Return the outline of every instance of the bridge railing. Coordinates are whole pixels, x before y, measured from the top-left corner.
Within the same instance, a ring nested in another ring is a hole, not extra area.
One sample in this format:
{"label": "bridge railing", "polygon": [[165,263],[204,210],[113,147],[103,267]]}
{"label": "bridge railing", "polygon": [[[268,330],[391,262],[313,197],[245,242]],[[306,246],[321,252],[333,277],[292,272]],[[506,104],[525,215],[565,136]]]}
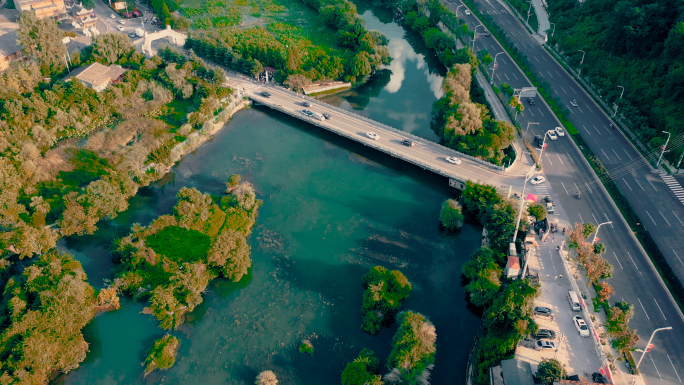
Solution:
{"label": "bridge railing", "polygon": [[[337,111],[342,114],[350,116],[381,128],[387,131],[400,135],[409,137],[414,141],[422,143],[426,145],[438,147],[444,151],[456,153],[458,157],[468,160],[493,171],[502,172],[506,171],[506,167],[495,165],[486,161],[460,152],[442,145],[414,135],[408,132],[402,131],[395,128],[350,111],[332,105],[326,104],[327,107]],[[225,70],[231,73],[233,77],[238,77],[243,80],[266,87],[273,87],[290,93],[295,97],[297,94],[286,88],[270,84],[264,84],[244,75],[231,70]],[[317,104],[322,101],[304,95],[298,97]],[[297,118],[303,118],[303,116],[296,115]],[[278,108],[278,110],[284,111],[286,110]]]}

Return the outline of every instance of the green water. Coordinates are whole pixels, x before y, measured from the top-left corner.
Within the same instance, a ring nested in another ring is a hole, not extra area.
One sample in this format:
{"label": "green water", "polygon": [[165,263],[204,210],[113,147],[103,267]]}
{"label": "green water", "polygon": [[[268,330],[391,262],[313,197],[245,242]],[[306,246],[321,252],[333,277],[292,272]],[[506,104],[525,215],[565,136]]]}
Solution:
{"label": "green water", "polygon": [[[92,284],[99,289],[113,266],[107,249],[112,240],[127,233],[132,223],[149,224],[156,216],[171,212],[177,191],[184,186],[195,187],[205,192],[220,194],[229,175],[238,173],[253,184],[263,204],[251,241],[253,265],[250,275],[237,284],[218,279],[211,283],[201,304],[189,317],[188,322],[172,333],[181,340],[177,363],[170,370],[141,377],[145,352],[163,333],[154,317],[139,313],[145,305],[122,298],[122,309],[100,315],[84,330],[91,350],[82,366],[59,381],[70,384],[252,384],[257,373],[268,368],[276,372],[281,384],[336,384],[345,365],[365,346],[376,351],[384,366],[396,325],[372,337],[360,329],[361,278],[374,264],[404,271],[414,288],[404,307],[427,314],[438,330],[438,352],[431,384],[460,384],[464,381],[466,361],[479,320],[468,310],[460,283],[460,268],[479,243],[479,229],[467,224],[456,236],[440,233],[437,221],[441,201],[452,195],[446,180],[278,113],[256,108],[240,112],[215,138],[179,163],[165,179],[143,190],[130,201],[130,209],[111,221],[101,224],[96,235],[66,239],[59,246],[73,253],[83,264]],[[403,31],[395,24],[384,24],[368,12],[363,15],[392,39],[402,39],[403,51],[413,50],[404,64],[405,79],[398,89],[385,86],[371,95],[368,87],[337,98],[343,107],[356,108],[353,101],[365,97],[368,101],[361,113],[403,129],[419,121],[414,133],[429,137],[429,107],[437,96],[420,88],[428,80],[430,64],[414,53],[422,48],[417,40],[403,39]],[[303,338],[311,339],[316,350],[313,357],[302,355],[296,349]],[[423,112],[426,119],[417,119],[409,114]]]}

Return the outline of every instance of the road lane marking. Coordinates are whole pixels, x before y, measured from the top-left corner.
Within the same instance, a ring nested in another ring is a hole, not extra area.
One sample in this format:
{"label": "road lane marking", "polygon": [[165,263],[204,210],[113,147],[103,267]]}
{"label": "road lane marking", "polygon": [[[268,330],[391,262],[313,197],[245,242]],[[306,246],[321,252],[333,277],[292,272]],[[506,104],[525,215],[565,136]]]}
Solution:
{"label": "road lane marking", "polygon": [[574,164],[574,160],[570,157],[568,153],[566,153],[566,154],[572,163]]}
{"label": "road lane marking", "polygon": [[630,253],[628,251],[627,253],[630,258],[630,259],[633,263],[636,269],[639,270]]}
{"label": "road lane marking", "polygon": [[579,110],[582,114],[583,112],[580,107],[577,107],[578,111]]}
{"label": "road lane marking", "polygon": [[627,151],[627,150],[623,148],[623,149],[627,155],[630,159],[630,160],[634,160],[633,159],[631,156]]}
{"label": "road lane marking", "polygon": [[655,369],[656,369],[657,372],[659,376],[661,381],[662,381],[662,376],[661,376],[659,371],[653,359],[652,355],[649,355],[650,359],[651,359]]}
{"label": "road lane marking", "polygon": [[567,190],[562,181],[561,182],[561,183],[567,195],[569,195],[568,191]]}
{"label": "road lane marking", "polygon": [[587,132],[590,136],[592,135],[590,131],[585,127],[587,126],[582,125],[582,126]]}
{"label": "road lane marking", "polygon": [[615,150],[614,149],[612,150],[615,154],[617,158],[618,156],[618,158],[621,162],[621,159]]}
{"label": "road lane marking", "polygon": [[622,269],[624,270],[623,266],[622,266],[620,261],[615,252],[613,252],[614,255],[618,263],[621,268]]}
{"label": "road lane marking", "polygon": [[532,110],[526,110],[533,116],[535,115],[530,111]]}
{"label": "road lane marking", "polygon": [[595,125],[592,125],[596,130],[599,135],[601,135],[601,133]]}
{"label": "road lane marking", "polygon": [[568,94],[566,90],[561,86],[560,88],[564,91],[565,94]]}
{"label": "road lane marking", "polygon": [[547,72],[553,79],[552,73],[551,75],[550,71],[547,71]]}
{"label": "road lane marking", "polygon": [[601,149],[602,152],[607,159],[609,159],[609,158],[606,153],[605,153],[603,149]]}
{"label": "road lane marking", "polygon": [[543,57],[541,58],[545,60],[543,61],[547,61],[548,63],[548,61],[545,56],[541,56]]}
{"label": "road lane marking", "polygon": [[624,178],[622,178],[625,183],[627,186],[628,188],[629,186],[630,191],[633,191],[631,187],[629,185]]}
{"label": "road lane marking", "polygon": [[643,310],[646,315],[647,319],[651,320],[650,319],[650,318],[639,298],[637,298],[637,299],[641,306]]}
{"label": "road lane marking", "polygon": [[645,210],[648,215],[655,225],[657,225],[657,224],[653,219],[649,212],[646,210]]}
{"label": "road lane marking", "polygon": [[658,191],[650,180],[651,179],[646,178],[647,180],[651,185],[656,192]]}
{"label": "road lane marking", "polygon": [[593,113],[593,112],[590,107],[589,105],[584,106],[591,112]]}
{"label": "road lane marking", "polygon": [[510,81],[510,77],[509,79],[508,77],[504,72],[504,75],[507,79],[508,80]]}
{"label": "road lane marking", "polygon": [[579,189],[575,182],[572,183],[575,185],[577,193],[578,191],[579,193]]}
{"label": "road lane marking", "polygon": [[517,79],[515,80],[519,80],[515,74],[516,73],[512,73],[512,75]]}
{"label": "road lane marking", "polygon": [[[605,217],[607,222],[611,222],[609,218],[608,217],[604,211],[604,217]],[[612,223],[610,223],[611,228],[615,229],[614,228],[614,227]]]}
{"label": "road lane marking", "polygon": [[678,220],[683,227],[684,225],[684,224],[674,211],[671,212],[674,214],[674,215]]}
{"label": "road lane marking", "polygon": [[548,154],[548,153],[544,155],[547,155],[547,158],[550,164],[553,165],[553,163],[552,163],[550,158]]}
{"label": "road lane marking", "polygon": [[665,320],[667,320],[662,310],[657,302],[658,301],[654,298],[653,298],[655,303],[659,310],[660,310],[661,314]]}
{"label": "road lane marking", "polygon": [[683,266],[684,266],[684,261],[683,263],[681,259],[675,251],[674,249],[672,250],[675,255]]}
{"label": "road lane marking", "polygon": [[642,191],[646,191],[645,190],[642,186],[635,177],[635,181],[639,186],[642,190]]}
{"label": "road lane marking", "polygon": [[558,71],[554,71],[559,75],[557,76],[562,77],[560,73]]}
{"label": "road lane marking", "polygon": [[535,56],[534,55],[535,61],[536,59],[539,63],[540,62],[538,58]]}
{"label": "road lane marking", "polygon": [[556,154],[558,158],[562,165],[563,164],[564,165],[563,161],[562,160],[559,155],[560,154]]}
{"label": "road lane marking", "polygon": [[545,115],[543,114],[541,108],[538,112],[543,116]]}
{"label": "road lane marking", "polygon": [[660,210],[659,211],[661,215],[668,224],[670,227],[671,225],[669,222]]}
{"label": "road lane marking", "polygon": [[585,223],[585,222],[579,213],[578,214],[578,215],[581,221],[581,223]]}
{"label": "road lane marking", "polygon": [[592,211],[592,216],[594,219],[597,226],[600,222],[595,216]]}
{"label": "road lane marking", "polygon": [[676,369],[669,356],[670,355],[666,355],[672,366],[674,371],[678,378],[681,383],[682,381]]}

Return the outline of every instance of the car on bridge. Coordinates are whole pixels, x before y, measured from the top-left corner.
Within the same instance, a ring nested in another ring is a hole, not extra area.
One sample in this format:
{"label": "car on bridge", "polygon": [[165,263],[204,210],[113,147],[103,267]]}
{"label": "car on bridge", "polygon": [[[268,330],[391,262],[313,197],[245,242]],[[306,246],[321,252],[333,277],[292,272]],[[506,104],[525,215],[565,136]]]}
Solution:
{"label": "car on bridge", "polygon": [[414,146],[414,142],[410,140],[404,140],[400,143],[403,145],[408,147],[412,147]]}
{"label": "car on bridge", "polygon": [[586,323],[582,317],[576,314],[573,318],[573,323],[578,331],[580,336],[585,337],[589,337],[590,335],[589,329]]}
{"label": "car on bridge", "polygon": [[314,113],[312,111],[305,109],[301,111],[303,112],[302,113],[307,116],[312,117],[314,116]]}
{"label": "car on bridge", "polygon": [[565,132],[563,128],[559,127],[556,127],[555,130],[556,134],[560,137],[561,136],[565,136]]}
{"label": "car on bridge", "polygon": [[307,107],[307,108],[311,106],[312,105],[308,102],[305,101],[300,103],[303,107]]}
{"label": "car on bridge", "polygon": [[454,157],[446,157],[445,160],[450,163],[458,165],[461,164],[462,161],[458,158]]}
{"label": "car on bridge", "polygon": [[370,139],[377,140],[379,139],[379,135],[375,134],[377,133],[371,132],[367,132],[366,134]]}
{"label": "car on bridge", "polygon": [[270,98],[271,94],[269,92],[265,91],[264,91],[260,93],[260,95],[266,98]]}
{"label": "car on bridge", "polygon": [[326,120],[330,120],[332,117],[332,115],[328,113],[324,113],[322,114],[323,116]]}
{"label": "car on bridge", "polygon": [[[530,183],[534,185],[540,184],[544,182],[545,182],[545,177],[541,176],[535,176],[531,181]],[[535,307],[535,313],[536,311],[537,307],[536,309]]]}

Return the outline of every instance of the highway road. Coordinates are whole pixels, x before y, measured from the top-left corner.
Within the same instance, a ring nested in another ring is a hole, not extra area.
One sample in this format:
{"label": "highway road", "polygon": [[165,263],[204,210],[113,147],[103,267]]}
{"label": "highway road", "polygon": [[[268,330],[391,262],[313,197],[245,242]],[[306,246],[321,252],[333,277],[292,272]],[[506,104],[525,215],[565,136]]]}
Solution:
{"label": "highway road", "polygon": [[[257,83],[229,72],[227,83],[231,88],[244,90],[243,94],[255,101],[324,128],[340,135],[356,141],[450,178],[490,184],[506,188],[512,186],[514,190],[521,190],[523,181],[520,176],[514,174],[515,170],[506,173],[471,159],[458,152],[435,143],[363,118],[351,112],[341,110],[320,101],[309,98],[304,99],[291,91],[268,84]],[[301,112],[305,109],[318,113],[329,113],[333,118],[323,121],[308,117]],[[462,162],[457,165],[446,162],[446,157],[458,157]],[[413,148],[401,144],[402,140],[410,140],[414,142]],[[370,139],[367,135],[368,131],[379,135],[377,140]],[[260,93],[264,91],[270,92],[271,97],[263,97]],[[301,104],[306,101],[312,105],[308,108]]]}
{"label": "highway road", "polygon": [[[615,268],[610,284],[615,288],[616,293],[610,300],[623,300],[634,305],[635,315],[629,325],[642,337],[637,347],[643,348],[654,329],[667,326],[673,327],[673,331],[660,331],[652,342],[655,346],[642,363],[640,368],[647,383],[681,384],[684,373],[684,317],[674,303],[660,278],[607,193],[571,139],[566,136],[553,141],[547,139],[548,146],[542,157],[544,172],[549,183],[534,188],[540,195],[546,193],[560,204],[559,215],[561,219],[566,218],[571,222],[589,222],[598,223],[613,221],[612,225],[603,225],[599,237],[606,246],[607,252],[604,256]],[[479,9],[492,15],[508,35],[538,68],[546,67],[548,80],[564,100],[577,99],[580,106],[569,115],[594,151],[599,156],[630,200],[637,200],[634,204],[643,221],[651,221],[645,210],[649,211],[654,220],[646,226],[658,240],[678,233],[680,246],[684,227],[674,215],[684,220],[684,212],[679,213],[667,194],[671,194],[657,175],[651,173],[649,168],[622,135],[609,128],[607,119],[571,79],[564,83],[560,81],[564,73],[562,69],[553,69],[557,65],[501,4],[493,0],[478,0]],[[518,116],[518,122],[525,129],[531,121],[528,136],[541,135],[560,124],[546,103],[538,95],[534,106],[527,104],[522,116]],[[495,86],[505,82],[516,88],[533,86],[505,52],[497,58],[498,67],[495,72]],[[477,36],[474,50],[487,49],[492,56],[504,50],[494,37]],[[464,16],[462,8],[459,16],[464,18],[472,31],[480,23],[474,15]],[[445,3],[453,12],[461,3],[457,1]],[[576,190],[582,191],[581,200],[574,197]],[[649,199],[655,199],[656,203],[649,203]],[[678,247],[673,239],[673,249]]]}

